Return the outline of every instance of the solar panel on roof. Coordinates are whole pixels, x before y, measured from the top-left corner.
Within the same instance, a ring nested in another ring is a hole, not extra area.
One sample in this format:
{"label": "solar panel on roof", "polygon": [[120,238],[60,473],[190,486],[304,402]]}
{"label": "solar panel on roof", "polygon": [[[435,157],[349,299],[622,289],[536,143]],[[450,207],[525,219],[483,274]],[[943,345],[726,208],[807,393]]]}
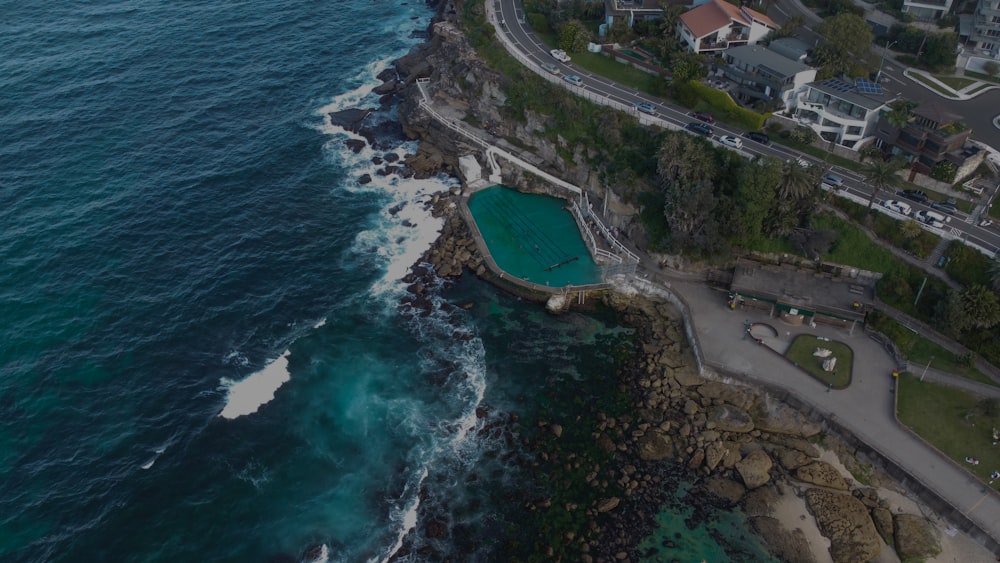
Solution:
{"label": "solar panel on roof", "polygon": [[838,79],[828,79],[822,83],[823,85],[835,91],[840,92],[847,92],[853,89],[852,85],[848,83]]}
{"label": "solar panel on roof", "polygon": [[882,94],[883,90],[880,84],[871,81],[863,78],[860,78],[856,80],[855,84],[859,92],[866,94]]}

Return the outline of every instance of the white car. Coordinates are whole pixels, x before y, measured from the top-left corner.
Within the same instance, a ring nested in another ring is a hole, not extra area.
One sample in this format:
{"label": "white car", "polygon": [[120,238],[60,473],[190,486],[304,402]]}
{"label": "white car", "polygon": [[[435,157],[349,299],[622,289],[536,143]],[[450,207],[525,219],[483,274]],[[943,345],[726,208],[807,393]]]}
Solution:
{"label": "white car", "polygon": [[565,51],[561,49],[554,49],[550,51],[552,57],[561,62],[566,63],[570,62],[571,58],[567,55]]}
{"label": "white car", "polygon": [[950,221],[950,219],[939,213],[932,211],[919,210],[914,216],[917,220],[935,228],[944,228],[946,223]]}
{"label": "white car", "polygon": [[720,136],[719,139],[720,143],[724,145],[738,150],[743,148],[743,144],[741,139],[736,136]]}
{"label": "white car", "polygon": [[907,216],[911,215],[912,210],[911,206],[907,203],[896,200],[886,200],[882,202],[883,207],[900,214]]}

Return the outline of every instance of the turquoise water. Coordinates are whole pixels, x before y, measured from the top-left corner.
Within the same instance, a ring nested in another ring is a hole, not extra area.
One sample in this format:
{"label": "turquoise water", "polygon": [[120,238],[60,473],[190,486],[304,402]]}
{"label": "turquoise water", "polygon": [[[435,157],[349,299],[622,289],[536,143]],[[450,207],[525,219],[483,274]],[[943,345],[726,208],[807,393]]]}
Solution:
{"label": "turquoise water", "polygon": [[602,283],[601,271],[590,255],[572,215],[565,207],[568,202],[558,198],[537,194],[527,194],[502,186],[495,186],[473,194],[469,207],[496,263],[507,273],[533,283],[555,287]]}

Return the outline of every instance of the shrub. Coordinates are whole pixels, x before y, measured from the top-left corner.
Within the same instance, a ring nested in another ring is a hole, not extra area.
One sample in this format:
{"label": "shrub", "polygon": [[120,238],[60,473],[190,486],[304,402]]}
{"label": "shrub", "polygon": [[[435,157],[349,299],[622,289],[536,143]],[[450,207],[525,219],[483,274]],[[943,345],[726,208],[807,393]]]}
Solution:
{"label": "shrub", "polygon": [[946,251],[945,255],[951,258],[945,269],[951,277],[964,286],[980,285],[991,286],[990,269],[992,259],[957,240],[952,242]]}
{"label": "shrub", "polygon": [[755,131],[761,129],[765,121],[770,114],[760,114],[739,106],[735,102],[728,94],[692,80],[688,85],[693,93],[705,103],[717,117],[748,130]]}
{"label": "shrub", "polygon": [[790,139],[795,142],[804,145],[809,145],[818,138],[817,134],[811,128],[803,126],[798,126],[790,133]]}
{"label": "shrub", "polygon": [[930,176],[934,179],[951,184],[954,181],[957,170],[957,166],[953,163],[949,161],[940,161],[932,170]]}

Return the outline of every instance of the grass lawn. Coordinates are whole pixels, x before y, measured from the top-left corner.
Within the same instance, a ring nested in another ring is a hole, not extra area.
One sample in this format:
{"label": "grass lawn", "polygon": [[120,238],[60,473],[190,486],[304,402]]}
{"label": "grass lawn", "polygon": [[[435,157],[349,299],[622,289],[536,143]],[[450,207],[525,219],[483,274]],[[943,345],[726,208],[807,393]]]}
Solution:
{"label": "grass lawn", "polygon": [[[927,382],[920,382],[919,378],[909,373],[899,375],[897,415],[901,422],[985,482],[989,481],[990,472],[1000,469],[1000,445],[992,446],[992,428],[1000,428],[1000,402],[994,399],[984,399],[966,391]],[[971,465],[964,461],[968,455],[980,460],[979,465]],[[993,484],[1000,487],[1000,481]]]}
{"label": "grass lawn", "polygon": [[[803,334],[797,336],[784,356],[799,367],[825,383],[839,389],[845,388],[850,384],[853,364],[853,350],[845,344],[835,341],[823,341],[811,335]],[[833,351],[832,356],[838,358],[834,372],[825,372],[822,368],[823,359],[813,356],[813,352],[818,348],[823,348]]]}
{"label": "grass lawn", "polygon": [[1000,83],[997,77],[992,77],[986,74],[973,71],[966,70],[964,75],[975,78],[979,80],[986,81],[994,83]]}
{"label": "grass lawn", "polygon": [[995,84],[983,83],[978,87],[965,93],[968,95],[972,95],[982,91],[988,88],[995,87]]}
{"label": "grass lawn", "polygon": [[948,89],[942,87],[936,83],[921,75],[917,74],[912,74],[908,77],[919,82],[934,90],[947,96],[954,96],[954,92]]}
{"label": "grass lawn", "polygon": [[872,327],[893,340],[900,350],[912,364],[911,368],[919,373],[929,362],[931,367],[983,383],[996,386],[995,382],[967,363],[962,358],[920,335],[889,317],[882,315],[872,316]]}
{"label": "grass lawn", "polygon": [[978,81],[979,80],[962,77],[936,75],[933,77],[946,84],[950,87],[957,91],[962,89]]}
{"label": "grass lawn", "polygon": [[[667,90],[667,84],[665,78],[639,70],[632,66],[617,62],[612,58],[601,53],[592,53],[588,51],[570,53],[573,64],[588,71],[651,95],[666,98]],[[558,43],[558,37],[551,33],[540,33],[536,30],[537,36],[550,48],[554,48]]]}

